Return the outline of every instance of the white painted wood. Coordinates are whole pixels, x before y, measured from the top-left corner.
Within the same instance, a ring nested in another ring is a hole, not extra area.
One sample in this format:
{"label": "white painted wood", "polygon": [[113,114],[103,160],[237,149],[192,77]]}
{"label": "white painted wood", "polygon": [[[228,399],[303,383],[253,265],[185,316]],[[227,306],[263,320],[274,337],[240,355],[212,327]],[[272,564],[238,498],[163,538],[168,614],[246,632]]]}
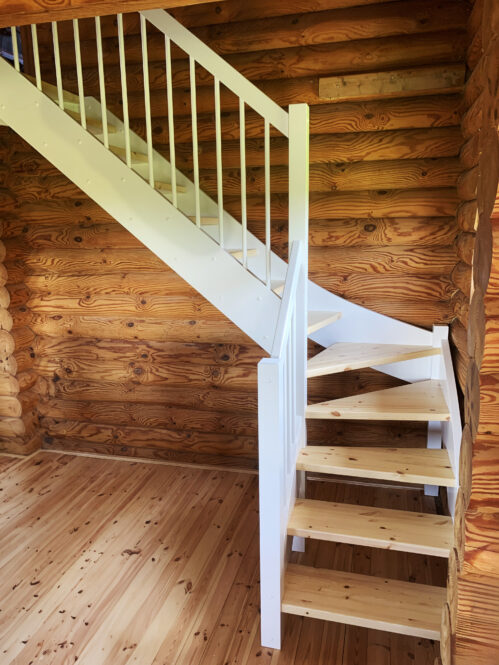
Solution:
{"label": "white painted wood", "polygon": [[192,55],[190,55],[190,76],[191,98],[192,137],[193,143],[193,160],[194,182],[195,216],[196,227],[201,228],[200,190],[199,173],[199,159],[198,134],[197,111],[196,71],[196,62]]}
{"label": "white painted wood", "polygon": [[14,66],[16,71],[20,72],[20,67],[19,50],[17,38],[17,30],[14,25],[11,29],[11,34],[13,53]]}
{"label": "white painted wood", "polygon": [[104,65],[103,56],[101,22],[100,17],[95,17],[98,67],[100,98],[102,129],[102,134],[104,146],[108,149],[109,145],[107,111],[107,107],[105,83]]}
{"label": "white painted wood", "polygon": [[62,81],[61,67],[60,54],[58,34],[58,29],[57,22],[51,22],[52,30],[54,59],[56,78],[56,82],[58,97],[58,103],[61,110],[64,110],[64,99]]}
{"label": "white painted wood", "polygon": [[148,177],[149,183],[153,188],[155,185],[154,175],[153,154],[152,131],[149,73],[149,61],[148,56],[147,33],[146,19],[140,14],[141,45],[142,49],[143,75],[145,111],[146,131],[147,154],[148,158]]}
{"label": "white painted wood", "polygon": [[80,120],[82,126],[85,130],[87,126],[86,120],[84,86],[83,82],[82,65],[81,50],[78,19],[73,19],[73,28],[75,48],[75,56],[77,76],[77,82],[79,102]]}
{"label": "white painted wood", "polygon": [[198,62],[208,71],[236,95],[241,98],[260,115],[265,118],[284,135],[288,136],[288,113],[278,105],[192,33],[177,21],[164,10],[158,9],[141,12],[156,28],[166,34],[185,52],[193,55]]}
{"label": "white painted wood", "polygon": [[39,47],[38,40],[37,25],[32,23],[31,28],[31,32],[33,53],[35,73],[35,77],[36,85],[39,90],[42,90],[41,70],[40,65]]}
{"label": "white painted wood", "polygon": [[177,177],[176,167],[175,144],[174,117],[173,92],[172,72],[171,53],[171,41],[169,36],[165,34],[166,79],[167,87],[168,126],[169,130],[169,145],[171,169],[172,197],[172,202],[175,207],[178,207],[177,188],[176,189]]}
{"label": "white painted wood", "polygon": [[[215,245],[205,233],[201,233],[189,219],[169,205],[164,194],[151,189],[145,181],[131,170],[69,116],[59,111],[52,101],[4,61],[0,59],[0,115],[15,131],[157,255],[268,352],[271,348],[276,327],[280,300],[227,253]],[[116,191],[124,192],[123,196],[115,196]]]}
{"label": "white painted wood", "polygon": [[130,134],[127,83],[125,50],[124,39],[123,18],[122,14],[117,14],[118,26],[118,33],[119,51],[120,69],[122,96],[123,110],[124,135],[125,139],[125,159],[127,167],[131,167],[131,157]]}
{"label": "white painted wood", "polygon": [[[441,449],[442,445],[442,421],[429,421],[428,426],[427,448],[432,449]],[[424,484],[424,491],[425,495],[435,497],[439,495],[439,487],[436,485],[430,485]]]}
{"label": "white painted wood", "polygon": [[245,105],[244,100],[240,99],[239,102],[240,139],[240,154],[241,200],[241,216],[242,236],[243,266],[247,269],[247,212],[246,189],[246,150],[245,127]]}
{"label": "white painted wood", "polygon": [[222,248],[224,247],[224,219],[223,196],[223,179],[222,156],[221,114],[220,91],[220,80],[215,76],[214,83],[215,117],[216,137],[216,161],[217,183],[217,199],[219,223],[219,243]]}

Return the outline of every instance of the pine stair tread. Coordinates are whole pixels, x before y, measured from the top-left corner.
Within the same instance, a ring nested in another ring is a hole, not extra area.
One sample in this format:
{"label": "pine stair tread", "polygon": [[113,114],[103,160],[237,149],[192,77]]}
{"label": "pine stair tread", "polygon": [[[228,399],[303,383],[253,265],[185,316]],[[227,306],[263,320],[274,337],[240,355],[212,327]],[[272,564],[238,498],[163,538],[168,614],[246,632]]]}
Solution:
{"label": "pine stair tread", "polygon": [[383,420],[426,421],[448,421],[450,417],[449,410],[442,391],[441,382],[436,380],[426,380],[396,387],[310,405],[306,408],[306,417],[320,419]]}
{"label": "pine stair tread", "polygon": [[373,479],[453,487],[457,486],[447,449],[370,447],[344,446],[335,447],[325,446],[306,446],[300,450],[297,460],[297,469],[310,472],[359,477]]}
{"label": "pine stair tread", "polygon": [[333,570],[322,569],[296,564],[289,564],[285,572],[282,611],[289,614],[304,616],[412,636],[436,640],[440,639],[441,616],[446,597],[446,588],[438,587]]}
{"label": "pine stair tread", "polygon": [[308,333],[309,335],[313,333],[330,324],[335,322],[341,318],[341,312],[324,311],[320,311],[308,310]]}
{"label": "pine stair tread", "polygon": [[326,349],[310,359],[307,366],[307,376],[312,377],[381,365],[440,354],[440,349],[435,347],[427,346],[357,343],[336,343]]}
{"label": "pine stair tread", "polygon": [[[173,187],[171,183],[169,182],[159,181],[155,181],[155,188],[163,192],[172,192]],[[186,192],[186,187],[182,185],[177,184],[176,187],[177,192],[182,193]]]}
{"label": "pine stair tread", "polygon": [[[208,226],[218,226],[219,224],[219,217],[217,216],[201,216],[200,219],[200,223],[203,227],[204,225]],[[189,219],[194,222],[196,222],[196,216],[189,216]]]}
{"label": "pine stair tread", "polygon": [[[132,150],[130,154],[132,163],[137,164],[142,164],[148,162],[148,155],[143,153],[139,153]],[[109,146],[109,150],[114,154],[124,160],[126,159],[126,149],[118,146]]]}
{"label": "pine stair tread", "polygon": [[441,515],[414,512],[307,499],[297,499],[288,524],[288,534],[307,538],[416,553],[433,556],[448,557],[453,543],[454,528],[452,518]]}
{"label": "pine stair tread", "polygon": [[[232,255],[234,258],[241,259],[243,258],[243,250],[241,249],[227,249],[228,253]],[[258,250],[255,248],[248,248],[247,251],[247,257],[259,255],[258,254]]]}

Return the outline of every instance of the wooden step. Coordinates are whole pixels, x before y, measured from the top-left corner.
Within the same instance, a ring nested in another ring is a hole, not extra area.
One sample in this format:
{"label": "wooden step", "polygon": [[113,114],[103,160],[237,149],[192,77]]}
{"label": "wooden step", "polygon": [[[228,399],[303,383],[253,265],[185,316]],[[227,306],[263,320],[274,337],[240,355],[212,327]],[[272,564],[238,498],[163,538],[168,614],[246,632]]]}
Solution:
{"label": "wooden step", "polygon": [[283,612],[391,632],[436,640],[440,639],[441,616],[446,597],[446,588],[437,587],[332,570],[328,570],[293,564],[289,564],[285,574],[282,607]]}
{"label": "wooden step", "polygon": [[386,509],[307,499],[297,499],[288,526],[288,534],[294,536],[409,552],[442,557],[448,557],[453,543],[454,528],[452,518],[446,516],[399,510]]}
{"label": "wooden step", "polygon": [[[131,154],[131,160],[132,164],[142,164],[148,162],[148,158],[147,154],[139,153],[132,151]],[[109,146],[109,149],[111,152],[125,161],[126,159],[126,149],[121,147],[115,146]]]}
{"label": "wooden step", "polygon": [[391,420],[416,421],[447,421],[450,417],[448,408],[443,395],[440,382],[435,380],[428,380],[396,387],[310,405],[306,408],[306,417],[320,419]]}
{"label": "wooden step", "polygon": [[309,335],[332,323],[333,323],[341,318],[341,312],[321,311],[308,311],[308,333]]}
{"label": "wooden step", "polygon": [[278,281],[272,281],[271,284],[271,288],[274,293],[279,296],[282,296],[284,289],[285,282],[281,280],[276,280]]}
{"label": "wooden step", "polygon": [[[227,249],[228,253],[232,255],[234,257],[238,259],[242,259],[243,257],[243,250],[241,249]],[[258,255],[258,251],[255,247],[251,249],[247,249],[247,256],[249,257]]]}
{"label": "wooden step", "polygon": [[[103,126],[101,120],[96,118],[86,117],[87,130],[93,134],[101,136],[103,133]],[[67,114],[71,116],[76,121],[81,124],[81,115],[79,111],[73,111],[69,109],[66,109]],[[118,132],[118,128],[114,125],[108,123],[108,134],[114,134]]]}
{"label": "wooden step", "polygon": [[[172,184],[168,182],[159,181],[155,181],[155,188],[163,192],[172,192]],[[176,184],[176,188],[177,192],[182,193],[186,192],[186,187],[181,185]]]}
{"label": "wooden step", "polygon": [[440,354],[440,349],[435,347],[385,344],[341,343],[335,343],[308,361],[307,376],[312,377],[370,367]]}
{"label": "wooden step", "polygon": [[402,482],[450,487],[456,487],[457,485],[446,449],[355,447],[306,446],[299,453],[297,461],[297,469],[312,472]]}
{"label": "wooden step", "polygon": [[[213,217],[201,216],[200,219],[200,224],[203,226],[218,226],[219,222],[219,218],[217,217]],[[194,222],[196,222],[196,217],[194,216],[189,216],[189,219]]]}

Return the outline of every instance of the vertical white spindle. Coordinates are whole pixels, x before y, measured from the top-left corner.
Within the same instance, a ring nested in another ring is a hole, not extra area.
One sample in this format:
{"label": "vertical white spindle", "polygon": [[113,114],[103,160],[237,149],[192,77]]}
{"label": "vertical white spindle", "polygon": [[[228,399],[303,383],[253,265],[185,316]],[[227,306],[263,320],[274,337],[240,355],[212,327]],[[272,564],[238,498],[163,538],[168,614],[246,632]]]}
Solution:
{"label": "vertical white spindle", "polygon": [[167,82],[168,125],[169,137],[170,160],[171,170],[172,202],[175,207],[177,207],[176,165],[175,148],[174,123],[173,89],[172,76],[171,51],[171,41],[169,37],[165,35],[166,76]]}
{"label": "vertical white spindle", "polygon": [[32,41],[33,49],[33,53],[35,72],[35,78],[37,87],[41,92],[42,88],[41,72],[40,65],[40,61],[38,41],[37,26],[36,24],[32,24],[31,27]]}
{"label": "vertical white spindle", "polygon": [[11,33],[13,53],[14,63],[15,68],[19,73],[20,69],[19,51],[17,37],[17,31],[16,27],[11,27]]}
{"label": "vertical white spindle", "polygon": [[123,25],[123,18],[122,14],[117,14],[118,24],[118,30],[119,52],[121,83],[123,103],[123,117],[125,132],[125,147],[126,163],[128,167],[131,167],[131,158],[130,135],[129,120],[128,101],[125,54],[124,34]]}
{"label": "vertical white spindle", "polygon": [[200,219],[200,194],[199,171],[198,138],[197,115],[196,75],[196,63],[194,57],[190,54],[190,75],[191,97],[192,136],[193,146],[193,164],[194,174],[195,196],[195,216],[196,226],[200,228],[201,224]]}
{"label": "vertical white spindle", "polygon": [[265,188],[265,235],[266,257],[266,283],[268,288],[271,289],[271,208],[270,185],[270,123],[265,118],[264,131],[264,156]]}
{"label": "vertical white spindle", "polygon": [[141,42],[142,46],[143,72],[145,110],[146,130],[147,153],[148,157],[149,183],[153,188],[155,186],[154,177],[152,134],[151,109],[149,75],[148,51],[147,40],[147,31],[146,20],[144,16],[140,13]]}
{"label": "vertical white spindle", "polygon": [[246,149],[245,126],[245,101],[240,97],[239,104],[240,138],[240,160],[241,182],[241,213],[242,235],[242,243],[243,265],[247,269],[247,211],[246,188]]}
{"label": "vertical white spindle", "polygon": [[215,76],[214,83],[215,111],[216,139],[216,155],[217,177],[217,196],[219,224],[219,241],[222,248],[224,247],[224,221],[223,198],[223,182],[222,159],[221,117],[220,92],[220,80]]}
{"label": "vertical white spindle", "polygon": [[73,19],[73,27],[75,47],[75,52],[77,76],[78,93],[80,110],[80,118],[82,127],[86,130],[86,115],[84,91],[81,51],[78,19]]}
{"label": "vertical white spindle", "polygon": [[107,108],[106,97],[105,80],[104,65],[102,43],[102,34],[100,17],[95,17],[96,35],[99,80],[100,98],[102,123],[103,141],[105,148],[109,147],[108,125],[107,118]]}
{"label": "vertical white spindle", "polygon": [[58,103],[60,108],[64,111],[64,97],[62,81],[61,65],[60,56],[58,33],[58,28],[56,22],[52,22],[52,33],[53,39],[54,57],[56,74],[56,78],[58,97]]}

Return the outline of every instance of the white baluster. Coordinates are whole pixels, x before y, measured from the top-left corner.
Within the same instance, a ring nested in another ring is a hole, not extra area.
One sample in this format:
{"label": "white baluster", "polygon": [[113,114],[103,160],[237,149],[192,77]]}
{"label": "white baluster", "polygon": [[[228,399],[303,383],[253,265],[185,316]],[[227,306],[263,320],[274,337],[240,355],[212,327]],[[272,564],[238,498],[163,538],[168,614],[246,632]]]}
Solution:
{"label": "white baluster", "polygon": [[171,169],[172,201],[173,205],[177,208],[176,164],[175,149],[174,120],[173,89],[171,55],[171,41],[169,37],[165,35],[166,78],[167,88],[168,118],[170,159]]}
{"label": "white baluster", "polygon": [[42,89],[41,71],[40,64],[39,47],[38,42],[37,25],[32,23],[31,29],[33,52],[34,63],[35,71],[35,79],[37,88],[41,91]]}
{"label": "white baluster", "polygon": [[240,97],[239,104],[240,138],[241,193],[241,213],[243,265],[247,269],[247,205],[246,182],[246,150],[245,127],[245,105],[244,100]]}
{"label": "white baluster", "polygon": [[52,21],[52,30],[53,42],[54,56],[56,76],[57,90],[58,94],[58,103],[60,108],[64,111],[64,99],[61,68],[60,54],[57,23]]}
{"label": "white baluster", "polygon": [[104,65],[102,43],[102,34],[100,17],[95,17],[97,51],[100,97],[103,137],[103,141],[105,148],[109,147],[106,94]]}
{"label": "white baluster", "polygon": [[196,63],[194,58],[191,54],[190,59],[190,75],[191,97],[192,136],[193,148],[193,164],[194,174],[195,196],[195,219],[196,225],[199,229],[201,225],[200,218],[200,193],[199,170],[198,139],[197,114],[196,76]]}
{"label": "white baluster", "polygon": [[86,115],[84,91],[81,51],[78,19],[73,19],[73,27],[75,47],[75,53],[77,76],[78,93],[79,97],[80,115],[81,124],[84,129],[86,129]]}
{"label": "white baluster", "polygon": [[146,135],[148,161],[149,177],[149,184],[153,187],[155,186],[154,175],[153,155],[152,134],[151,109],[150,93],[149,74],[148,52],[147,39],[147,31],[146,20],[141,13],[140,18],[143,70],[144,95],[145,105]]}
{"label": "white baluster", "polygon": [[265,230],[266,274],[266,283],[268,288],[271,289],[271,208],[270,185],[270,123],[265,118],[264,131],[264,161],[265,183]]}
{"label": "white baluster", "polygon": [[123,20],[122,14],[117,14],[118,24],[118,31],[119,53],[120,67],[121,83],[123,103],[123,117],[125,136],[125,153],[126,163],[128,167],[131,167],[131,157],[130,134],[127,87],[126,68]]}
{"label": "white baluster", "polygon": [[220,83],[219,79],[215,77],[214,82],[215,112],[216,140],[216,156],[217,178],[217,196],[219,227],[219,242],[221,247],[224,248],[224,221],[223,198],[223,181],[222,158],[221,116],[220,91]]}
{"label": "white baluster", "polygon": [[20,69],[19,51],[17,37],[17,31],[16,27],[11,27],[11,33],[13,53],[14,63],[15,68],[19,73]]}

